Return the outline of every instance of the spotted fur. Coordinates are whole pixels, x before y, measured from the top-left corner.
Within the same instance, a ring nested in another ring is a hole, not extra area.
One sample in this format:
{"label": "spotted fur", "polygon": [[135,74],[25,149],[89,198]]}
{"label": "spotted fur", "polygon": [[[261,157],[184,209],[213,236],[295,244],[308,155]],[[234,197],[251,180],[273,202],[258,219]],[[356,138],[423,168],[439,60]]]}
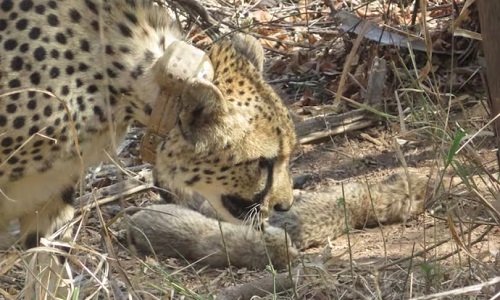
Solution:
{"label": "spotted fur", "polygon": [[[26,247],[36,246],[39,237],[47,235],[73,217],[73,187],[88,167],[105,159],[122,139],[131,121],[147,124],[154,106],[169,89],[161,81],[163,69],[155,67],[168,45],[181,38],[174,24],[163,9],[149,0],[2,0],[0,5],[0,227],[18,218]],[[179,189],[198,192],[210,200],[227,221],[239,222],[254,208],[267,214],[269,206],[281,210],[288,209],[293,201],[288,165],[295,138],[292,122],[282,102],[261,76],[263,51],[255,39],[241,35],[215,43],[209,54],[215,70],[215,80],[211,82],[201,79],[190,79],[180,99],[180,112],[171,114],[179,121],[158,149],[156,169],[159,183]]]}

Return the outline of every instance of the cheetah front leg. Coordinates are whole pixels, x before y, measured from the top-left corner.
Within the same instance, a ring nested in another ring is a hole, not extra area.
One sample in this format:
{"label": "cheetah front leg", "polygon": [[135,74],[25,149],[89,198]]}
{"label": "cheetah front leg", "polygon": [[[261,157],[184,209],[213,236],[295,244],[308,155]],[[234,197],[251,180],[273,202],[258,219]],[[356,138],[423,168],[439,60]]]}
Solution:
{"label": "cheetah front leg", "polygon": [[[52,234],[56,230],[64,226],[73,219],[74,213],[73,201],[74,197],[74,187],[72,186],[66,188],[55,197],[45,203],[45,205],[38,210],[24,216],[20,218],[21,236],[23,242],[23,246],[27,249],[39,246],[40,237],[46,237]],[[61,240],[68,241],[71,239],[71,231],[68,227],[61,235]]]}
{"label": "cheetah front leg", "polygon": [[[71,295],[71,285],[67,281],[71,274],[68,273],[67,262],[54,252],[49,249],[39,249],[29,251],[25,257],[29,269],[24,291],[24,299],[52,299],[46,296],[55,296],[59,298],[66,299]],[[71,221],[74,215],[73,199],[74,197],[74,188],[71,186],[66,188],[37,211],[20,218],[21,232],[21,236],[24,247],[29,249],[39,246],[40,238],[49,236],[56,230],[65,227],[60,236],[60,240],[67,241],[71,240],[72,231],[70,227],[65,225]]]}

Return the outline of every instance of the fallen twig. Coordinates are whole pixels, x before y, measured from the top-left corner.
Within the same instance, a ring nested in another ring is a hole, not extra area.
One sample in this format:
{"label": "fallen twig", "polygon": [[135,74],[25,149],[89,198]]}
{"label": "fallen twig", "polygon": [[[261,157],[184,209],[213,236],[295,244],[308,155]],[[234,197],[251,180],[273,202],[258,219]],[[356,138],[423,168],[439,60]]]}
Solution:
{"label": "fallen twig", "polygon": [[174,2],[178,5],[182,7],[185,12],[186,12],[197,21],[201,28],[206,32],[209,37],[213,40],[217,39],[221,35],[220,31],[218,27],[218,21],[214,20],[204,7],[197,1],[191,0],[173,0],[170,2]]}
{"label": "fallen twig", "polygon": [[346,113],[333,115],[322,115],[310,118],[295,124],[296,133],[301,144],[309,143],[329,136],[354,130],[358,130],[367,127],[371,126],[376,122],[374,115],[362,109],[358,109]]}
{"label": "fallen twig", "polygon": [[154,182],[152,172],[151,170],[143,170],[136,176],[130,179],[105,187],[99,189],[75,199],[75,204],[81,212],[95,207],[98,205],[104,204],[141,192],[148,190],[154,187]]}
{"label": "fallen twig", "polygon": [[[441,299],[445,297],[449,297],[461,295],[468,293],[475,292],[479,292],[485,287],[493,285],[500,283],[500,277],[495,277],[485,282],[478,284],[465,287],[463,287],[451,290],[424,296],[415,298],[412,298],[412,300],[418,300],[437,299]],[[495,298],[490,298],[493,299],[497,299]]]}

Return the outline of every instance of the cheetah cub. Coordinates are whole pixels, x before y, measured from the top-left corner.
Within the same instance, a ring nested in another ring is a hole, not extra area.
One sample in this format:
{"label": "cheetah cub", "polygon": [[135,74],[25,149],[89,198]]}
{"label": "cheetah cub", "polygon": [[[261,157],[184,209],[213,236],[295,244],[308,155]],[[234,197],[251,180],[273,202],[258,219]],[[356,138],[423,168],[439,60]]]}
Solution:
{"label": "cheetah cub", "polygon": [[298,250],[292,246],[290,237],[281,228],[269,227],[262,232],[253,229],[253,227],[224,222],[219,223],[216,219],[206,217],[195,211],[173,204],[153,205],[132,215],[128,222],[127,237],[130,246],[142,253],[154,253],[161,257],[174,257],[194,262],[200,260],[200,264],[204,264],[214,267],[226,267],[230,265],[242,268],[265,269],[271,262],[276,269],[283,269],[298,257]]}
{"label": "cheetah cub", "polygon": [[403,172],[391,176],[380,182],[372,184],[357,182],[348,183],[343,186],[333,186],[323,190],[314,192],[294,190],[295,204],[289,212],[277,212],[270,216],[268,221],[270,225],[286,229],[292,240],[299,249],[306,249],[311,247],[324,245],[328,242],[328,238],[335,239],[346,232],[346,216],[349,229],[380,226],[378,224],[387,224],[405,221],[412,216],[423,213],[429,179],[412,173],[409,177],[410,185],[407,177]]}
{"label": "cheetah cub", "polygon": [[294,204],[288,212],[276,212],[270,216],[263,232],[258,231],[254,227],[238,225],[221,222],[223,235],[221,235],[216,212],[208,201],[199,195],[188,196],[177,198],[167,194],[162,194],[166,201],[187,205],[190,209],[174,204],[154,205],[132,216],[128,231],[129,241],[137,250],[148,253],[153,251],[164,257],[183,257],[190,261],[201,259],[208,265],[214,267],[227,267],[227,255],[234,266],[262,269],[271,261],[276,268],[284,267],[297,256],[297,248],[301,250],[327,244],[328,239],[335,239],[346,232],[346,223],[349,229],[375,226],[403,221],[424,211],[424,206],[429,183],[427,178],[413,174],[408,177],[403,173],[393,175],[378,183],[370,184],[359,182],[352,182],[339,186],[328,187],[319,191],[294,191]]}
{"label": "cheetah cub", "polygon": [[[310,191],[294,190],[294,204],[288,212],[276,212],[269,217],[268,222],[270,226],[286,229],[296,247],[301,250],[319,246],[326,245],[329,239],[334,239],[346,233],[346,223],[352,229],[360,229],[366,227],[374,227],[384,224],[396,223],[404,221],[423,212],[430,179],[425,177],[410,173],[409,180],[405,173],[396,173],[380,182],[369,184],[361,182],[350,182],[343,185],[333,186],[316,191]],[[191,199],[190,206],[208,217],[216,218],[216,213],[208,202],[201,200],[200,195]]]}

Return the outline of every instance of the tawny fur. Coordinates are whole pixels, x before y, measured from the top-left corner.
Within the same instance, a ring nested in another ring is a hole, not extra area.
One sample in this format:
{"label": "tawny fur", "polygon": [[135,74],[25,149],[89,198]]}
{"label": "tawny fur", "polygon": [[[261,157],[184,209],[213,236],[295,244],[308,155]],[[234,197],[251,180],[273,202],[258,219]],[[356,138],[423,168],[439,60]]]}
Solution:
{"label": "tawny fur", "polygon": [[[370,227],[404,221],[423,212],[429,184],[427,177],[410,173],[411,190],[408,182],[408,178],[405,173],[397,173],[378,183],[370,184],[359,182],[351,182],[344,184],[330,187],[316,191],[308,191],[294,190],[295,203],[288,212],[275,212],[268,218],[268,224],[273,227],[285,228],[297,249],[305,249],[313,247],[327,245],[328,239],[332,240],[347,232],[347,229]],[[211,218],[218,218],[212,206],[199,195],[195,195],[188,201],[183,200],[192,208]],[[251,247],[249,242],[246,246]]]}
{"label": "tawny fur", "polygon": [[[0,7],[0,151],[0,231],[13,220],[19,219],[22,242],[26,248],[38,246],[41,237],[46,237],[71,220],[74,214],[73,200],[74,186],[88,168],[112,157],[132,121],[147,125],[154,107],[171,93],[167,66],[169,47],[183,38],[165,9],[152,0],[2,0]],[[288,209],[293,201],[291,181],[288,169],[292,149],[295,143],[293,124],[282,101],[262,77],[263,50],[257,39],[237,33],[234,37],[218,40],[207,53],[214,68],[214,82],[195,77],[187,79],[180,97],[176,98],[178,110],[166,112],[164,117],[173,119],[175,126],[157,148],[156,170],[159,184],[188,192],[198,192],[211,202],[224,220],[242,223],[250,211],[261,210],[265,215],[271,208]],[[68,291],[55,291],[60,286],[52,273],[61,267],[41,268],[39,263],[33,282],[39,291],[48,286],[50,293],[66,296]],[[62,239],[70,239],[72,230],[65,230]],[[43,294],[35,294],[37,299],[44,298]]]}
{"label": "tawny fur", "polygon": [[381,182],[369,185],[357,182],[348,183],[343,186],[334,186],[317,192],[301,191],[294,191],[295,203],[291,210],[287,212],[277,212],[270,216],[269,225],[285,228],[298,248],[303,249],[324,245],[328,242],[328,238],[334,239],[347,232],[347,225],[349,229],[378,226],[380,224],[386,224],[400,222],[423,212],[425,199],[427,194],[428,178],[414,175],[410,176],[411,184],[410,190],[406,174],[395,174]]}
{"label": "tawny fur", "polygon": [[286,268],[289,264],[294,262],[298,256],[298,250],[291,245],[290,237],[286,235],[285,231],[276,227],[269,227],[263,232],[258,231],[249,226],[240,225],[224,222],[220,223],[214,219],[206,217],[195,211],[173,204],[149,206],[131,216],[127,223],[128,240],[134,248],[143,253],[154,253],[161,257],[175,257],[188,260],[190,262],[200,261],[199,264],[214,267],[227,267],[229,264],[236,267],[243,267],[255,269],[263,269],[271,263],[275,268],[280,269]]}
{"label": "tawny fur", "polygon": [[[19,219],[25,247],[37,246],[39,238],[50,234],[73,217],[73,187],[88,167],[107,159],[122,139],[129,124],[135,121],[146,125],[157,101],[164,101],[170,85],[162,81],[165,77],[162,58],[168,46],[182,37],[163,8],[150,0],[51,0],[29,1],[3,0],[0,10],[0,150],[0,229],[14,219]],[[205,195],[226,221],[241,222],[250,208],[256,206],[265,213],[275,205],[287,209],[293,200],[288,164],[295,139],[293,124],[283,103],[261,76],[263,51],[257,40],[243,34],[216,42],[208,54],[215,70],[214,82],[198,78],[189,79],[179,100],[179,110],[167,116],[179,120],[158,149],[156,169],[159,184]]]}

